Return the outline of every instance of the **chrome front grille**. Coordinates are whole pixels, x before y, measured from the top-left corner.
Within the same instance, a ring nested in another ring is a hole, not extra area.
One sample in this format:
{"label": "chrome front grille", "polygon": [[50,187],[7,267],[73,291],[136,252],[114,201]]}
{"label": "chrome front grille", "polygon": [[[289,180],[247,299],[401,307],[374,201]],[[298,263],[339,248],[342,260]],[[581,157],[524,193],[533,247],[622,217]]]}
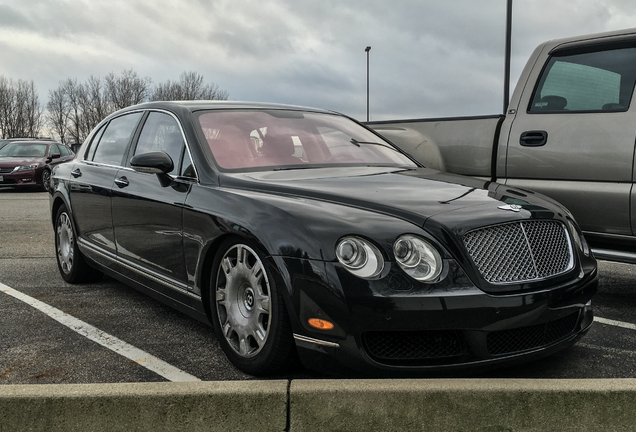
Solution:
{"label": "chrome front grille", "polygon": [[5,174],[13,172],[14,168],[15,169],[14,167],[4,168],[0,167],[0,174]]}
{"label": "chrome front grille", "polygon": [[550,220],[532,220],[496,225],[471,231],[464,235],[464,243],[475,265],[485,280],[493,284],[514,283],[543,279],[563,273],[573,268],[573,257],[571,243],[565,226],[561,222]]}

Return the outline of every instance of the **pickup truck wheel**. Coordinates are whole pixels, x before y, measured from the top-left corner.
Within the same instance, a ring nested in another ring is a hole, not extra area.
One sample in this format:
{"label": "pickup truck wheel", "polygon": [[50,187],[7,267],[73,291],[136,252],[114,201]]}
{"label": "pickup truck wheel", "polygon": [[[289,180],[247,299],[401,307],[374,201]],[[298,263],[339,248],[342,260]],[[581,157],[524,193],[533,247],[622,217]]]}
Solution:
{"label": "pickup truck wheel", "polygon": [[76,241],[76,234],[73,223],[65,206],[63,204],[58,210],[55,221],[55,246],[58,268],[62,277],[66,282],[73,283],[79,283],[99,280],[104,274],[88,265],[78,247]]}
{"label": "pickup truck wheel", "polygon": [[220,344],[230,361],[239,369],[247,373],[257,375],[267,375],[278,371],[292,363],[293,341],[291,328],[283,300],[270,272],[256,248],[242,240],[230,239],[221,246],[215,260],[212,270],[209,298],[215,331]]}

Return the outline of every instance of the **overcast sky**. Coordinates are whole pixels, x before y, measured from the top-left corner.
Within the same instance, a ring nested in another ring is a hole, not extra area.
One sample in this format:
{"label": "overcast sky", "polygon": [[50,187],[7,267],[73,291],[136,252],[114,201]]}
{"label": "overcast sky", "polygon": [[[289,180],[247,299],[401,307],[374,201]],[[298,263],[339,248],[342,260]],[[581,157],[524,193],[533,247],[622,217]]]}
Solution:
{"label": "overcast sky", "polygon": [[[370,46],[370,112],[372,120],[494,114],[502,111],[504,62],[505,0],[112,0],[0,0],[0,74],[8,78],[33,80],[39,90],[41,102],[46,103],[49,91],[66,78],[85,79],[131,69],[158,82],[177,79],[182,71],[195,71],[227,92],[231,100],[278,102],[332,109],[365,121],[366,115],[366,46]],[[512,90],[528,57],[537,44],[550,39],[636,27],[636,2],[632,0],[513,0]]]}

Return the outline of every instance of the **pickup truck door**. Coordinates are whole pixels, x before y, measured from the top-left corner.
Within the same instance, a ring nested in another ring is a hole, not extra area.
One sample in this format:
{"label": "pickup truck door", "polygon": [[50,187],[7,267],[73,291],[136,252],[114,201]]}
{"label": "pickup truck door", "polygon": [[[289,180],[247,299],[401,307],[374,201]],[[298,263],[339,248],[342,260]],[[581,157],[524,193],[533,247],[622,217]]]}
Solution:
{"label": "pickup truck door", "polygon": [[534,91],[526,85],[526,94],[522,95],[508,136],[505,174],[499,178],[506,183],[542,193],[564,204],[573,214],[584,231],[597,233],[631,235],[630,199],[633,183],[634,148],[636,137],[636,105],[631,103],[636,77],[636,48],[622,45],[595,46],[591,48],[578,47],[553,51],[544,68],[530,75],[529,82],[537,82]]}

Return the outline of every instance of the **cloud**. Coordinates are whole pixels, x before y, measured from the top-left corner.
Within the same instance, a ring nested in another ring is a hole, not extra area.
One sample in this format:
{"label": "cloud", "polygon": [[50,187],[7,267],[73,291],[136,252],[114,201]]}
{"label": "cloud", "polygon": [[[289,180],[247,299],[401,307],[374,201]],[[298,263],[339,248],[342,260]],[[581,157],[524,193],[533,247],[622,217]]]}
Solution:
{"label": "cloud", "polygon": [[[114,0],[106,3],[84,0],[0,0],[0,76],[33,80],[45,99],[49,90],[68,77],[82,79],[130,69],[157,82],[177,78],[183,70],[195,70],[230,93],[230,99],[282,102],[337,110],[360,119],[366,118],[366,46],[373,46],[370,55],[371,116],[375,119],[490,114],[501,112],[503,89],[503,59],[505,24],[505,2],[500,0],[406,1],[388,3],[380,0],[277,0]],[[636,4],[628,0],[515,0],[513,11],[513,85],[531,52],[540,43],[549,39],[629,27],[636,21]]]}

